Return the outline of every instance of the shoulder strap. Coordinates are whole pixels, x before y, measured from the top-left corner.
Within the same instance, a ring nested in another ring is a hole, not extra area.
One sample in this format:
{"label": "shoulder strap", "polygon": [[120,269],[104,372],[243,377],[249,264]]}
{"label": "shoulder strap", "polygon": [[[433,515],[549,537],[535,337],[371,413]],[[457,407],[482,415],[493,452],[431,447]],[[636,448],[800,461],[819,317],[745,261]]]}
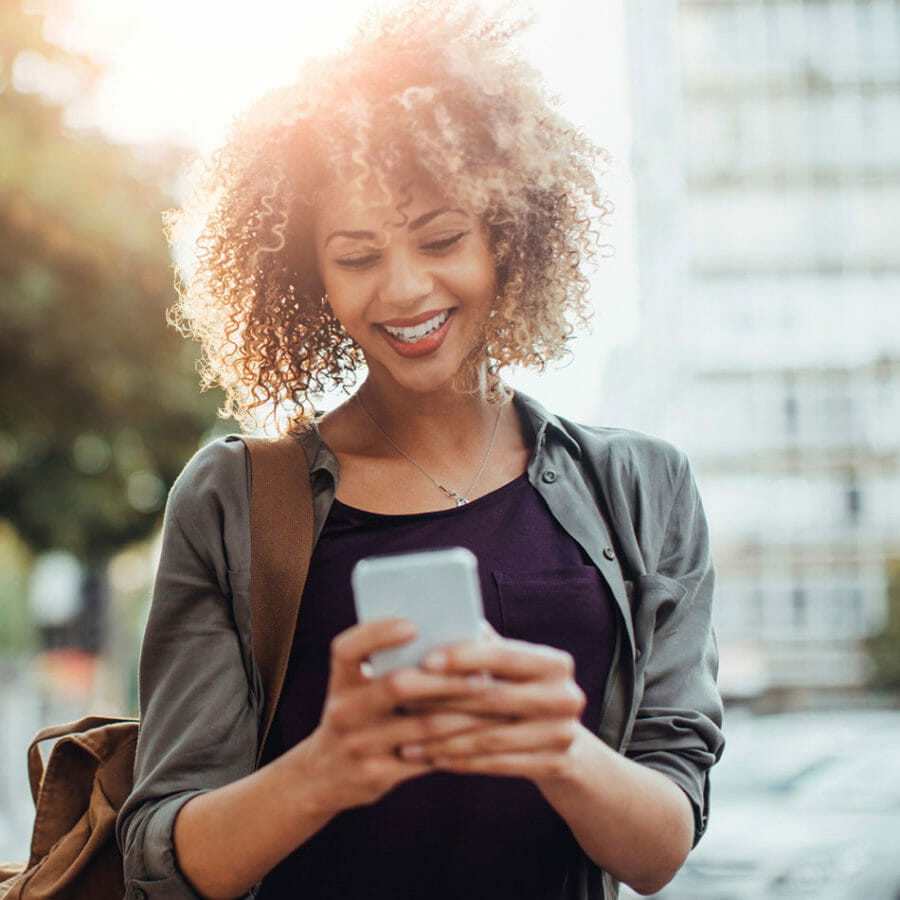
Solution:
{"label": "shoulder strap", "polygon": [[308,462],[300,442],[291,436],[274,439],[243,436],[250,455],[251,472],[250,530],[251,540],[251,624],[253,654],[260,672],[265,692],[265,703],[257,766],[269,732],[286,673],[299,605],[311,558],[313,538],[313,509]]}

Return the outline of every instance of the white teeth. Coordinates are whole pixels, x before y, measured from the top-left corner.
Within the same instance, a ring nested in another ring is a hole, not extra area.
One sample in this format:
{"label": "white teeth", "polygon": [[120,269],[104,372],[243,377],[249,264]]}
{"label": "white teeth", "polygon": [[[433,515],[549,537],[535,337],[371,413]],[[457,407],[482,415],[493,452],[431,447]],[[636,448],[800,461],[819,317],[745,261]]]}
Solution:
{"label": "white teeth", "polygon": [[384,325],[382,326],[390,335],[403,342],[408,343],[415,343],[440,328],[449,317],[450,311],[445,310],[432,318],[416,326],[406,327],[396,327]]}

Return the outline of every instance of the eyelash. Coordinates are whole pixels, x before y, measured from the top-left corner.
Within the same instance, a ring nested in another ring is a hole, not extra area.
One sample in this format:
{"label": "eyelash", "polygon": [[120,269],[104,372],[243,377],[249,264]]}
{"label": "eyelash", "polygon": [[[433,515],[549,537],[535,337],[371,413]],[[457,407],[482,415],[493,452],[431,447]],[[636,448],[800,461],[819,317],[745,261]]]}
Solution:
{"label": "eyelash", "polygon": [[439,253],[452,247],[462,240],[469,232],[465,231],[461,231],[447,237],[437,239],[426,244],[422,245],[422,249],[432,252]]}
{"label": "eyelash", "polygon": [[362,257],[342,258],[335,261],[339,267],[350,270],[359,270],[364,269],[375,263],[379,257],[375,254],[371,254]]}
{"label": "eyelash", "polygon": [[[461,241],[469,232],[464,230],[444,238],[440,238],[421,245],[421,249],[430,254],[439,255],[449,250]],[[337,259],[336,263],[339,267],[349,270],[362,270],[375,264],[379,258],[379,254],[372,253],[362,256]]]}

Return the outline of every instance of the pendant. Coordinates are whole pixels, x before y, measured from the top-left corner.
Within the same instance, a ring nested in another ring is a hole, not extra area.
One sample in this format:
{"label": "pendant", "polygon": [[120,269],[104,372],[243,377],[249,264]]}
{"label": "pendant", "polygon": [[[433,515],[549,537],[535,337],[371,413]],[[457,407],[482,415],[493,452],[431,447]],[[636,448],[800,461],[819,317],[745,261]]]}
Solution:
{"label": "pendant", "polygon": [[456,499],[457,507],[461,507],[469,503],[468,499],[457,494]]}

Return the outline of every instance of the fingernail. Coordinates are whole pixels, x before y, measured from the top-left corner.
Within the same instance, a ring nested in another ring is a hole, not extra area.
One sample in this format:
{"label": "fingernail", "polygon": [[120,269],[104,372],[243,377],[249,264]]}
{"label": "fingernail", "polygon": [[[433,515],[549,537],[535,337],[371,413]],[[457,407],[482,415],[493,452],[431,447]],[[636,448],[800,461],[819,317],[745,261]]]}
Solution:
{"label": "fingernail", "polygon": [[417,629],[414,623],[408,620],[401,620],[395,624],[394,633],[398,638],[413,637],[417,634]]}
{"label": "fingernail", "polygon": [[424,752],[424,748],[419,744],[410,744],[404,745],[400,748],[401,757],[408,759],[413,759],[420,758]]}
{"label": "fingernail", "polygon": [[473,674],[468,675],[466,680],[471,689],[478,691],[483,690],[487,687],[488,681],[488,676],[484,673]]}
{"label": "fingernail", "polygon": [[441,651],[431,651],[426,657],[424,661],[424,666],[429,669],[438,670],[444,669],[447,665],[447,657],[445,653]]}

